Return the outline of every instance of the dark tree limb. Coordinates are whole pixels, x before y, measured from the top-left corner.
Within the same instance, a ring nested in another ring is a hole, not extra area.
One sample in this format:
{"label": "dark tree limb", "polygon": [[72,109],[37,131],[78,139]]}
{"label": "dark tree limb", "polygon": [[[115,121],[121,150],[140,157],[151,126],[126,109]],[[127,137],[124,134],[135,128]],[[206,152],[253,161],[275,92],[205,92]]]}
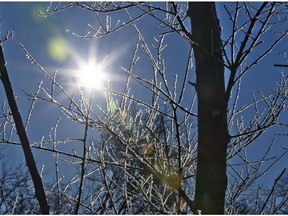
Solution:
{"label": "dark tree limb", "polygon": [[9,78],[3,53],[2,45],[0,42],[0,68],[1,78],[10,108],[12,113],[16,128],[18,136],[22,145],[22,147],[27,165],[32,178],[35,190],[35,194],[40,206],[41,214],[49,214],[49,205],[48,205],[43,185],[42,180],[39,174],[30,145],[26,132],[21,116],[14,97],[14,94],[10,79]]}

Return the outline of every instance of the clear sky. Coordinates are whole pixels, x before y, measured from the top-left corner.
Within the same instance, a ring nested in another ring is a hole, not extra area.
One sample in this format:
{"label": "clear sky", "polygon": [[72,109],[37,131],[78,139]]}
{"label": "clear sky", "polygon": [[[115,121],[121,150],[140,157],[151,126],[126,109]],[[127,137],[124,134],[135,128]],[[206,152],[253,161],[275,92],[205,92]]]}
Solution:
{"label": "clear sky", "polygon": [[[46,18],[37,16],[37,12],[50,4],[44,2],[26,3],[6,3],[0,2],[0,31],[2,38],[7,31],[13,31],[15,36],[4,44],[4,53],[7,63],[8,70],[10,75],[16,96],[25,98],[24,91],[30,93],[35,91],[39,82],[46,79],[43,75],[29,60],[19,45],[20,42],[51,75],[58,68],[60,79],[63,85],[70,85],[75,81],[72,72],[78,65],[71,56],[71,52],[81,57],[84,62],[92,55],[100,62],[107,58],[109,63],[108,70],[116,79],[111,81],[115,88],[121,88],[125,79],[114,70],[121,67],[128,67],[137,38],[135,31],[130,27],[104,38],[100,38],[96,40],[82,40],[75,37],[68,30],[82,35],[90,29],[88,24],[94,25],[96,21],[94,13],[78,9],[73,9],[54,14]],[[288,44],[286,40],[264,61],[253,69],[243,80],[240,104],[247,103],[247,98],[251,101],[251,91],[263,90],[267,91],[275,87],[275,83],[279,80],[279,70],[272,65],[276,63],[286,63],[284,58],[278,55],[279,51]],[[47,105],[39,104],[27,131],[32,142],[48,136],[49,129],[53,126],[58,118],[59,114],[54,112],[52,108]],[[169,76],[169,82],[173,83],[174,72],[184,70],[189,47],[185,41],[178,35],[168,37],[167,59],[166,64]],[[153,42],[153,37],[159,33],[157,26],[150,25],[150,19],[146,18],[138,23],[148,43]],[[71,134],[80,136],[83,132],[70,122],[61,122],[62,127],[59,136],[66,137]],[[45,165],[49,171],[50,154],[38,151],[34,151],[37,160]],[[271,133],[263,136],[251,150],[251,154],[257,156],[258,152],[262,151],[261,142],[271,141]],[[17,101],[23,118],[26,118],[30,102],[21,99]],[[137,67],[139,74],[146,76],[146,71],[151,69],[148,61],[142,60]],[[22,150],[18,147],[9,147],[4,149],[8,153],[13,149],[12,157],[19,159],[23,158]],[[287,138],[283,137],[278,139],[273,152],[276,154],[280,152],[282,146],[287,146]],[[276,168],[274,175],[287,165],[287,155]],[[146,98],[141,87],[134,89],[136,96]],[[1,102],[6,99],[2,89],[0,95]],[[226,23],[226,19],[220,15],[221,23]],[[190,80],[195,82],[195,77],[191,74]],[[101,93],[97,93],[100,95],[99,103],[101,103]],[[273,38],[266,37],[268,41]],[[267,177],[270,181],[274,180]],[[225,36],[225,28],[223,31]]]}

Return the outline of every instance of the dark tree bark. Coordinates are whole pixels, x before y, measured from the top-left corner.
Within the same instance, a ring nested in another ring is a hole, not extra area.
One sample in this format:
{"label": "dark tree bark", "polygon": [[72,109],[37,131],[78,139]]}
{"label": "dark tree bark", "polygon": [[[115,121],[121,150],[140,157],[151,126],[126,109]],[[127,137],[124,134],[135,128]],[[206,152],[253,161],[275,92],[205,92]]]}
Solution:
{"label": "dark tree bark", "polygon": [[217,18],[215,3],[195,3],[190,2],[189,7],[188,14],[190,18],[192,27],[192,33],[191,38],[193,42],[192,44],[194,52],[196,69],[196,86],[198,101],[198,142],[197,165],[196,186],[194,212],[198,210],[205,214],[224,214],[225,193],[227,185],[226,168],[226,153],[227,145],[229,141],[229,137],[227,125],[227,104],[225,98],[224,67],[222,55],[219,20]]}
{"label": "dark tree bark", "polygon": [[8,74],[1,44],[0,45],[0,68],[1,80],[3,84],[8,101],[12,114],[15,124],[18,136],[22,145],[22,149],[23,149],[26,162],[34,184],[35,192],[36,197],[39,203],[40,207],[41,214],[49,214],[49,205],[48,205],[43,185],[42,180],[38,172],[37,168],[31,148],[22,119],[14,97],[14,95],[11,83]]}

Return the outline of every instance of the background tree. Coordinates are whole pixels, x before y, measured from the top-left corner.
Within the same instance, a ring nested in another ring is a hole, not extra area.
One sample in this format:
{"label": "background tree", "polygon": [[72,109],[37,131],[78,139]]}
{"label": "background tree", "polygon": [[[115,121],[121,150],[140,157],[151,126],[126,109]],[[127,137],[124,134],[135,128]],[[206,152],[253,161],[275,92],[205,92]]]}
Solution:
{"label": "background tree", "polygon": [[[245,74],[249,71],[273,50],[287,36],[287,27],[283,24],[286,20],[287,6],[279,3],[219,3],[215,9],[215,3],[75,3],[51,4],[44,14],[48,15],[68,9],[72,11],[79,8],[95,13],[98,22],[95,26],[89,25],[91,31],[80,35],[72,32],[75,37],[98,40],[119,33],[122,29],[137,34],[134,49],[125,65],[110,67],[111,71],[126,78],[121,89],[113,86],[113,82],[104,90],[104,103],[95,97],[96,91],[86,91],[84,87],[78,86],[71,90],[60,82],[56,71],[52,74],[43,67],[23,45],[21,46],[26,56],[45,76],[44,82],[40,82],[35,93],[27,93],[27,97],[32,102],[27,121],[31,120],[32,112],[36,112],[35,104],[42,102],[52,105],[60,117],[50,131],[48,138],[35,141],[32,145],[35,149],[53,153],[55,157],[55,183],[49,191],[54,195],[50,202],[53,213],[104,213],[113,214],[164,213],[173,214],[194,212],[211,213],[250,213],[252,209],[258,213],[284,212],[288,197],[277,198],[277,188],[286,170],[280,173],[270,191],[257,186],[259,180],[288,153],[284,147],[278,157],[271,157],[272,147],[279,137],[278,128],[285,126],[281,114],[285,112],[285,105],[287,97],[287,77],[282,74],[279,83],[272,91],[252,93],[251,101],[243,105],[239,102],[241,93],[240,83]],[[274,125],[276,131],[270,145],[261,146],[265,151],[256,159],[254,154],[251,161],[249,147]],[[168,59],[175,51],[168,46],[171,38],[184,44],[186,57],[177,68],[170,65]],[[2,142],[18,145],[11,137],[15,130],[12,123],[6,118],[7,112],[3,109]],[[150,40],[148,35],[141,31],[140,22],[158,23],[155,40]],[[62,121],[69,121],[71,127],[83,132],[80,137],[67,133],[64,138],[58,138],[63,130],[60,126]],[[65,183],[61,174],[61,166],[64,162],[66,166],[79,168]],[[256,194],[253,205],[243,202],[249,194]],[[147,61],[151,66],[143,72],[140,65]],[[136,88],[145,91],[145,96],[137,95]],[[9,137],[6,132],[8,125],[12,125]],[[273,34],[273,40],[262,41]],[[225,76],[228,72],[228,80],[225,84]],[[186,26],[187,22],[191,22],[191,28]]]}
{"label": "background tree", "polygon": [[36,199],[35,198],[33,184],[30,177],[29,173],[27,169],[24,165],[17,166],[9,164],[9,159],[1,154],[1,164],[0,187],[0,191],[1,195],[0,198],[1,214],[32,214],[39,211]]}

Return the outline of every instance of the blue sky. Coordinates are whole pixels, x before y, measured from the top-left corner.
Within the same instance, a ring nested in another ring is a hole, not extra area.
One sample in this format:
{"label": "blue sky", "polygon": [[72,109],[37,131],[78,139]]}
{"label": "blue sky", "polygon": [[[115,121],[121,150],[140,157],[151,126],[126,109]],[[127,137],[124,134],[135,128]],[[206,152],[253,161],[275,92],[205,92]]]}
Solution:
{"label": "blue sky", "polygon": [[[29,60],[21,48],[19,43],[23,44],[36,60],[51,73],[58,68],[60,77],[64,85],[74,80],[68,74],[78,65],[67,55],[63,54],[63,58],[58,59],[49,52],[52,43],[62,38],[68,43],[72,50],[84,59],[88,59],[92,51],[101,62],[107,55],[111,60],[109,68],[113,76],[117,76],[118,80],[111,84],[116,88],[121,88],[124,80],[114,69],[128,66],[137,38],[134,30],[130,27],[127,28],[107,37],[94,40],[81,40],[72,35],[67,29],[79,34],[83,34],[90,30],[87,24],[96,25],[94,13],[76,9],[69,10],[44,18],[36,15],[39,9],[43,9],[50,4],[44,2],[30,3],[6,3],[0,2],[0,31],[2,38],[6,31],[14,30],[14,37],[8,41],[4,43],[4,52],[10,77],[13,85],[16,96],[25,97],[23,90],[30,93],[35,91],[39,82],[45,78],[39,71]],[[271,52],[270,56],[260,64],[255,66],[245,77],[242,82],[242,88],[241,97],[239,104],[247,103],[247,99],[251,100],[251,91],[264,90],[268,91],[276,86],[274,85],[279,79],[280,70],[272,66],[276,63],[285,63],[285,59],[278,55],[279,51],[288,44],[286,39],[275,51]],[[189,51],[189,46],[187,46],[187,42],[178,35],[168,37],[167,42],[169,46],[164,54],[167,58],[166,65],[168,71],[170,84],[172,84],[174,79],[174,71],[180,71],[185,69],[186,57]],[[58,118],[58,114],[53,111],[53,108],[47,105],[39,104],[37,110],[34,114],[33,120],[29,126],[28,131],[31,141],[39,140],[43,136],[47,137],[49,129],[53,126]],[[145,35],[147,43],[152,43],[159,30],[156,26],[150,25],[150,18],[146,18],[139,23],[140,29]],[[67,134],[81,135],[83,131],[71,123],[64,120],[60,125],[62,127],[59,136],[67,137]],[[47,167],[47,171],[49,171],[49,163],[50,157],[48,153],[35,151],[36,159]],[[139,62],[136,68],[138,73],[146,77],[146,71],[152,69],[147,59]],[[251,154],[258,155],[257,151],[261,151],[261,143],[271,139],[271,134],[265,134],[253,148]],[[18,104],[20,108],[23,117],[25,120],[29,107],[29,102],[22,100],[18,100]],[[18,147],[8,147],[6,150],[8,154],[13,149],[13,156],[16,160],[23,158],[22,150]],[[275,151],[275,155],[280,151],[279,146],[287,146],[287,139],[284,137],[277,141]],[[287,165],[287,156],[278,167],[277,165],[274,175],[280,170]],[[142,98],[143,89],[135,89],[135,95]],[[0,95],[1,102],[6,99],[2,89]],[[194,81],[195,79],[192,73],[189,80]],[[99,103],[101,103],[101,96],[99,96]],[[270,37],[264,39],[269,41]],[[270,182],[274,179],[269,179]]]}

